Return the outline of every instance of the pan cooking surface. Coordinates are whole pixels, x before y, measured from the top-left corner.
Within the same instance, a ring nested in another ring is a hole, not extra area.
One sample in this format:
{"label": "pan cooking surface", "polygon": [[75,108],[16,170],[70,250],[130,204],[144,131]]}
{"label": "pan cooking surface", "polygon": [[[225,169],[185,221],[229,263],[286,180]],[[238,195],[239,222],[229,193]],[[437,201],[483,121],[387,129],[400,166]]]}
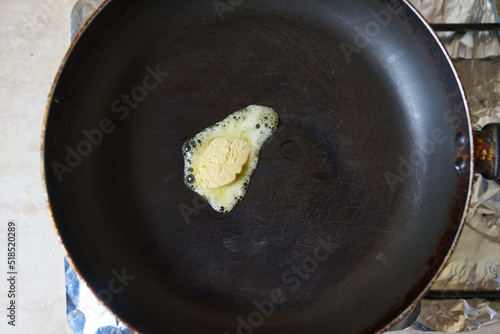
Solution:
{"label": "pan cooking surface", "polygon": [[[47,121],[45,144],[45,170],[49,199],[58,231],[75,266],[102,300],[125,321],[144,333],[237,333],[253,331],[264,333],[356,333],[377,331],[404,310],[426,286],[442,262],[455,237],[465,205],[470,169],[457,171],[454,164],[461,150],[455,144],[456,135],[468,136],[467,113],[457,80],[444,54],[416,15],[401,2],[353,1],[318,1],[314,4],[292,1],[247,2],[219,14],[211,1],[169,2],[145,1],[112,1],[91,24],[70,53],[55,88]],[[261,157],[243,202],[227,215],[218,214],[183,184],[182,141],[248,104],[271,106],[280,114],[280,126],[261,151]]]}

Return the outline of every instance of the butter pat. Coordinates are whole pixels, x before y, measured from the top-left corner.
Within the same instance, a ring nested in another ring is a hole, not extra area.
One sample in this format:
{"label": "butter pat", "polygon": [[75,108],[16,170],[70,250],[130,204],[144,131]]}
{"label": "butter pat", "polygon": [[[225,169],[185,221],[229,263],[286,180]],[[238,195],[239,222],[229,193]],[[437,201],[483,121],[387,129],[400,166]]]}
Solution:
{"label": "butter pat", "polygon": [[237,204],[243,200],[250,182],[251,177],[257,166],[259,158],[260,150],[268,138],[275,132],[278,125],[279,117],[275,110],[266,106],[251,105],[231,114],[221,121],[205,129],[184,143],[183,147],[184,163],[184,181],[188,187],[206,199],[214,210],[223,213],[230,212]]}
{"label": "butter pat", "polygon": [[219,137],[213,139],[210,143],[207,149],[200,160],[200,164],[199,169],[196,175],[196,179],[206,188],[219,188],[227,185],[231,183],[235,180],[237,175],[241,173],[243,165],[247,162],[250,150],[247,140],[237,139],[233,139],[226,137]]}

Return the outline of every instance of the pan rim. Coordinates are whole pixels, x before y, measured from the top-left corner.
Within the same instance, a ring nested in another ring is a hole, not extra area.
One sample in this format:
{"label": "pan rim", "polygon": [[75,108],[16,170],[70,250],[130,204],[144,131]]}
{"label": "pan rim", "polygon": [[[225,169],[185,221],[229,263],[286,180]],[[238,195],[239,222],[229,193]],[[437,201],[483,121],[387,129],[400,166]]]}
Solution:
{"label": "pan rim", "polygon": [[[50,198],[49,198],[47,181],[45,169],[46,143],[45,145],[48,117],[56,88],[62,73],[72,53],[82,36],[95,19],[112,0],[104,0],[100,6],[93,12],[80,28],[72,40],[68,49],[63,58],[54,78],[50,92],[48,96],[42,123],[41,143],[40,152],[40,167],[42,179],[43,194],[46,207],[53,230],[57,237],[58,242],[65,257],[80,281],[84,282],[88,286],[87,281],[83,276],[79,268],[73,260],[69,253],[65,242],[57,226],[54,216]],[[112,314],[121,322],[127,326],[129,330],[136,334],[140,334],[140,332],[126,320],[116,314],[107,303],[103,303],[99,297],[97,292],[90,288],[87,288],[95,298],[106,310]]]}
{"label": "pan rim", "polygon": [[[46,136],[48,116],[57,85],[68,60],[79,41],[82,36],[95,19],[112,0],[105,0],[87,20],[75,36],[58,69],[49,94],[42,123],[41,147],[40,151],[41,157],[41,168],[43,191],[50,219],[66,258],[71,266],[82,281],[86,282],[78,267],[69,254],[65,243],[60,233],[55,220],[48,192],[47,180],[45,170],[45,159],[47,146],[45,142]],[[458,228],[453,241],[442,263],[430,282],[411,305],[399,316],[377,332],[380,334],[390,329],[403,319],[416,307],[418,303],[430,289],[449,261],[456,247],[459,238],[462,232],[470,201],[474,174],[474,162],[471,158],[470,164],[469,179],[465,204]],[[466,115],[469,140],[469,152],[471,157],[473,156],[473,132],[469,107],[462,84],[457,71],[447,51],[430,25],[412,4],[407,0],[402,0],[402,3],[408,7],[423,24],[427,31],[434,39],[444,55],[452,71],[460,92],[464,104]],[[141,333],[125,320],[116,314],[109,306],[101,301],[94,290],[90,289],[91,292],[102,305],[122,322],[127,325],[129,329],[136,333]]]}
{"label": "pan rim", "polygon": [[420,301],[424,298],[445,268],[456,248],[460,236],[463,230],[471,199],[474,176],[474,159],[471,158],[474,156],[473,137],[473,131],[471,121],[470,111],[464,88],[462,84],[455,66],[445,47],[429,23],[425,19],[421,13],[411,4],[409,0],[402,0],[422,23],[430,35],[432,36],[444,55],[452,71],[460,92],[462,98],[466,113],[469,143],[470,168],[469,173],[469,182],[467,188],[467,195],[465,200],[465,204],[458,228],[453,241],[443,261],[436,272],[433,277],[415,300],[403,313],[377,332],[376,334],[381,334],[390,329],[406,318],[417,306]]}

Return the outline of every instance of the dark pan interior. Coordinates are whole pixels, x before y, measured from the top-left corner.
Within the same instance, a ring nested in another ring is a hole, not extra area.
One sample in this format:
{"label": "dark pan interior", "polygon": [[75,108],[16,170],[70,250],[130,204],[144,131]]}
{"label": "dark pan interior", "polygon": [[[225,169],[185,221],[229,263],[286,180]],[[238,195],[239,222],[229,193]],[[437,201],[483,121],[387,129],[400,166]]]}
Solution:
{"label": "dark pan interior", "polygon": [[[47,190],[56,226],[75,267],[104,302],[128,324],[145,333],[370,333],[381,328],[407,308],[424,289],[444,260],[458,231],[470,184],[469,127],[464,99],[451,65],[428,29],[407,5],[398,1],[349,0],[343,1],[235,1],[223,8],[220,1],[113,1],[109,3],[87,28],[68,57],[54,89],[46,125],[44,156]],[[216,213],[183,184],[182,141],[248,104],[271,106],[280,114],[280,127],[262,149],[260,161],[243,202],[227,215]],[[465,135],[468,144],[458,148],[455,137]],[[459,155],[465,160],[460,171],[455,167]]]}

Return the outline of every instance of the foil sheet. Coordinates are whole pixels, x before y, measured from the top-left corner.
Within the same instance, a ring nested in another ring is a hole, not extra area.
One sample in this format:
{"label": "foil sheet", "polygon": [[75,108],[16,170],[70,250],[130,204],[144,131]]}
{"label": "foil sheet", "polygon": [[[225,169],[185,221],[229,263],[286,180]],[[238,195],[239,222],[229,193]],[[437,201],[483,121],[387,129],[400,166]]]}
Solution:
{"label": "foil sheet", "polygon": [[79,0],[75,5],[72,10],[71,15],[71,35],[72,39],[74,38],[80,29],[87,20],[99,7],[105,0]]}
{"label": "foil sheet", "polygon": [[[436,332],[436,331],[449,333],[473,331],[481,328],[487,325],[497,323],[500,319],[500,302],[492,302],[480,299],[472,299],[466,300],[462,299],[442,300],[427,300],[423,299],[421,303],[421,312],[416,322],[408,330],[414,330],[422,332]],[[402,334],[407,334],[405,330]],[[497,331],[500,332],[500,327]]]}
{"label": "foil sheet", "polygon": [[[442,291],[500,291],[500,185],[476,175],[471,204],[465,226],[454,255],[431,289]],[[479,129],[487,123],[500,121],[500,46],[498,33],[489,31],[460,33],[448,32],[439,33],[440,38],[454,61],[467,94],[474,128]],[[423,332],[462,332],[475,330],[487,325],[500,321],[500,301],[496,302],[479,299],[469,299],[425,300],[421,301],[419,316],[413,324],[401,333],[409,334]],[[132,332],[111,313],[96,298],[84,282],[80,280],[69,264],[65,260],[67,307],[67,316],[69,325],[76,334],[131,334]],[[424,16],[430,23],[485,23],[500,22],[495,4],[492,0],[409,0]],[[81,0],[76,3],[71,15],[71,29],[73,38],[88,18],[104,0]]]}
{"label": "foil sheet", "polygon": [[123,323],[117,320],[115,316],[102,305],[83,281],[81,281],[66,259],[65,260],[66,296],[67,298],[67,315],[68,323],[72,330],[77,334],[134,334]]}
{"label": "foil sheet", "polygon": [[[491,23],[500,22],[495,2],[492,0],[408,0],[425,17],[428,22],[435,23]],[[465,33],[461,32],[439,32],[438,35],[452,58],[456,59],[460,58],[473,59],[492,57],[500,54],[499,33],[494,31],[470,31]]]}

